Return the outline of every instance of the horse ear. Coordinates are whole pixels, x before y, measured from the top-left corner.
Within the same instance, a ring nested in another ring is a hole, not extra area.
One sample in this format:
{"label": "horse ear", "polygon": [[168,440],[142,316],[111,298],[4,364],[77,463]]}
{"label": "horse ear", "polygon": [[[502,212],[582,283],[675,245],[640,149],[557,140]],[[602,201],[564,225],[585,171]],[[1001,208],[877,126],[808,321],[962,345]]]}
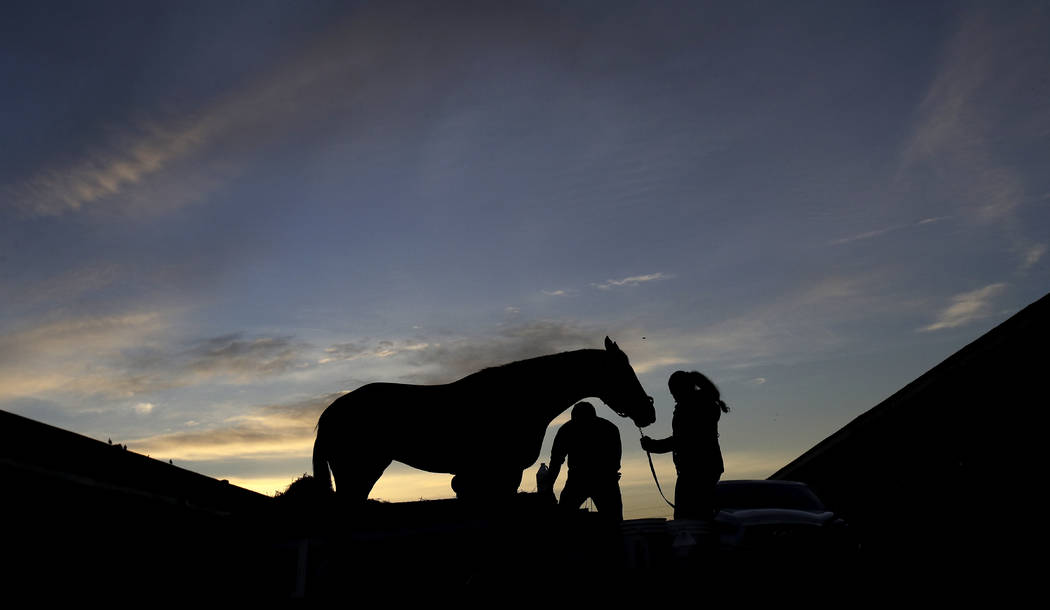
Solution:
{"label": "horse ear", "polygon": [[612,352],[619,351],[617,344],[611,340],[607,335],[605,338],[605,347],[607,350]]}

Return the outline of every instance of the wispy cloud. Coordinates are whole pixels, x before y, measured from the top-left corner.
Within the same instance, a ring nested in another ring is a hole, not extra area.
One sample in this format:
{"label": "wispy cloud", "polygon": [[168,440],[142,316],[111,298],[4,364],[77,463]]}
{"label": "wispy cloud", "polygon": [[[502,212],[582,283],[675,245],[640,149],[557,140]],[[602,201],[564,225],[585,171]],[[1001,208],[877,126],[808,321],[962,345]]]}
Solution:
{"label": "wispy cloud", "polygon": [[945,48],[940,68],[920,106],[920,119],[902,156],[903,166],[910,179],[932,181],[931,186],[956,205],[965,216],[978,223],[1006,219],[1027,199],[1022,173],[1015,169],[1006,145],[1020,148],[1050,126],[1050,114],[1032,93],[1031,83],[1039,81],[1046,68],[1046,57],[1050,56],[1050,47],[1041,24],[1045,23],[1045,8],[1034,5],[1013,5],[1002,10],[993,10],[990,5],[968,11]]}
{"label": "wispy cloud", "polygon": [[869,231],[855,235],[836,239],[829,242],[829,245],[841,245],[854,242],[866,240],[904,229],[932,224],[948,219],[951,216],[940,216],[936,217],[926,218],[913,223],[897,225],[881,229]]}
{"label": "wispy cloud", "polygon": [[829,242],[829,245],[839,245],[869,239],[883,235],[890,232],[898,230],[904,226],[902,225],[897,225],[897,226],[876,230],[870,231],[847,237],[836,239]]}
{"label": "wispy cloud", "polygon": [[541,290],[542,293],[548,296],[564,296],[568,295],[568,291],[561,289],[556,290]]}
{"label": "wispy cloud", "polygon": [[90,210],[104,205],[116,207],[125,212],[153,213],[199,202],[230,178],[256,153],[262,143],[277,141],[345,98],[357,87],[361,72],[381,68],[376,61],[363,61],[361,44],[376,43],[368,52],[387,51],[397,43],[363,35],[368,27],[353,20],[334,22],[328,30],[312,38],[312,43],[276,62],[267,70],[240,81],[223,94],[192,107],[182,107],[160,112],[145,110],[140,118],[107,130],[114,135],[105,140],[90,143],[12,183],[0,187],[5,199],[28,216],[56,216]]}
{"label": "wispy cloud", "polygon": [[1047,250],[1047,244],[1037,244],[1028,248],[1024,251],[1022,269],[1027,269],[1033,266],[1040,261]]}
{"label": "wispy cloud", "polygon": [[13,198],[24,211],[33,215],[52,216],[80,210],[86,206],[119,194],[149,179],[179,159],[190,155],[201,148],[214,130],[215,118],[207,118],[182,125],[145,124],[135,128],[127,128],[122,136],[93,150],[85,151],[82,158],[64,166],[44,168],[13,189]]}
{"label": "wispy cloud", "polygon": [[607,280],[603,283],[596,283],[592,285],[595,287],[604,290],[614,289],[613,288],[634,286],[643,283],[668,279],[673,276],[662,272],[628,277],[620,279],[611,279]]}
{"label": "wispy cloud", "polygon": [[995,283],[973,291],[960,294],[951,298],[952,304],[941,312],[934,323],[919,329],[920,332],[929,332],[962,326],[992,313],[992,299],[1003,292],[1006,287],[1006,283]]}

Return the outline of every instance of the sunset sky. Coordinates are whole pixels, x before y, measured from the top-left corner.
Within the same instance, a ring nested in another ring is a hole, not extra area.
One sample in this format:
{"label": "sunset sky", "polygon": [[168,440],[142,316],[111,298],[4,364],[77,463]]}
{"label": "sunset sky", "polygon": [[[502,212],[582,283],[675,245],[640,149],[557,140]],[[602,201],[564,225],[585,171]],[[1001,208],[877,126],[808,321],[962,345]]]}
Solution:
{"label": "sunset sky", "polygon": [[[372,381],[441,383],[495,364],[617,340],[656,403],[658,420],[646,434],[669,435],[673,404],[665,383],[675,369],[702,370],[714,380],[732,410],[719,425],[727,478],[763,478],[1050,289],[1050,7],[1044,2],[186,2],[32,2],[4,2],[0,16],[0,407],[272,495],[308,470],[317,415],[338,395]],[[621,426],[626,517],[667,516],[632,424],[599,404],[598,413]],[[371,493],[386,500],[449,497],[449,478],[394,464]],[[665,491],[675,487],[669,455],[655,461]],[[522,490],[535,489],[535,466],[523,476]],[[557,419],[543,444],[547,459]]]}

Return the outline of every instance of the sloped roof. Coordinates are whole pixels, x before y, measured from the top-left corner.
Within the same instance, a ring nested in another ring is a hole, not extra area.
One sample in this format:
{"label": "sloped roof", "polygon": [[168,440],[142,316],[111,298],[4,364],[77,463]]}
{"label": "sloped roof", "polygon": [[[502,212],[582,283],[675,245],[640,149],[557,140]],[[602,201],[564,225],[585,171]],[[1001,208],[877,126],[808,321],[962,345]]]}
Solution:
{"label": "sloped roof", "polygon": [[[807,471],[822,468],[822,460],[835,459],[836,449],[849,444],[859,437],[882,433],[891,433],[891,427],[906,428],[932,415],[940,415],[945,405],[917,402],[935,395],[941,398],[949,396],[963,399],[953,405],[955,414],[965,417],[994,419],[997,410],[1003,415],[1020,405],[1003,404],[1006,400],[984,403],[977,401],[978,397],[1028,397],[1045,395],[1046,389],[1036,371],[1043,368],[1050,351],[1050,294],[1047,294],[957,352],[813,447],[769,477],[773,479],[801,479]],[[960,380],[972,389],[959,394]],[[938,438],[929,438],[929,443],[936,443]],[[958,384],[948,389],[947,384]]]}
{"label": "sloped roof", "polygon": [[1042,442],[1041,412],[1047,405],[1046,366],[1050,349],[1050,294],[1036,301],[916,379],[773,474],[770,479],[806,481],[830,507],[846,517],[873,554],[899,564],[904,556],[919,570],[924,557],[953,562],[956,567],[986,564],[987,558],[1001,555],[1007,542],[1001,532],[987,524],[991,515],[1000,514],[1007,507],[1030,506],[1034,478],[1019,482],[1018,474],[1031,471],[1046,460],[1036,455]]}
{"label": "sloped roof", "polygon": [[229,512],[267,501],[266,496],[131,451],[5,411],[0,411],[0,472],[9,483],[13,481],[32,482],[33,487],[42,486],[104,490],[112,494],[149,497],[218,512]]}

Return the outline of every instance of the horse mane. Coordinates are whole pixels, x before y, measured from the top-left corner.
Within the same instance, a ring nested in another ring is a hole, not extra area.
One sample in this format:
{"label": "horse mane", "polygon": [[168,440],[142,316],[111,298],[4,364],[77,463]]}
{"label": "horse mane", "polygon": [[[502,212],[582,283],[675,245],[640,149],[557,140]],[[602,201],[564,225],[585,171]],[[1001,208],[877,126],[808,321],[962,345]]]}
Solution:
{"label": "horse mane", "polygon": [[579,349],[525,359],[504,364],[484,368],[461,379],[497,376],[507,376],[530,377],[541,372],[548,372],[551,367],[561,361],[591,353],[596,354],[604,354],[606,350],[598,349]]}

